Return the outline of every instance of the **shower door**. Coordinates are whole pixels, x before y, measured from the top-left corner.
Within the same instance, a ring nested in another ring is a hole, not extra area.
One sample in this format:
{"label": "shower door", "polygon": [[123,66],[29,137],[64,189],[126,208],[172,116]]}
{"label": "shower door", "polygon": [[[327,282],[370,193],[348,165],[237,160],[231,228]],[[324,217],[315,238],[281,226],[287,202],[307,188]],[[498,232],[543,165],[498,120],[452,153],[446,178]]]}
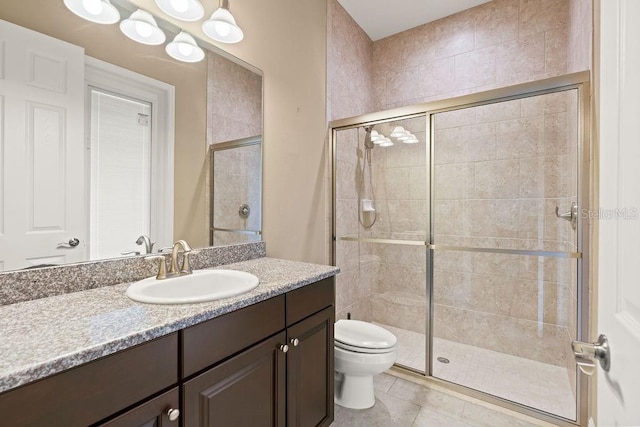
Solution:
{"label": "shower door", "polygon": [[431,114],[432,139],[432,211],[430,235],[432,290],[430,372],[432,376],[570,420],[576,420],[576,366],[570,343],[578,337],[579,266],[580,258],[580,164],[578,89],[571,89]]}
{"label": "shower door", "polygon": [[[426,115],[420,115],[350,127],[334,131],[335,244],[334,261],[341,271],[336,280],[336,317],[363,320],[379,325],[394,333],[398,338],[397,357],[396,364],[424,374],[426,370],[427,308],[427,253],[425,244],[428,233],[429,204],[427,178],[428,135],[426,131]],[[398,127],[402,127],[407,133],[399,132]]]}

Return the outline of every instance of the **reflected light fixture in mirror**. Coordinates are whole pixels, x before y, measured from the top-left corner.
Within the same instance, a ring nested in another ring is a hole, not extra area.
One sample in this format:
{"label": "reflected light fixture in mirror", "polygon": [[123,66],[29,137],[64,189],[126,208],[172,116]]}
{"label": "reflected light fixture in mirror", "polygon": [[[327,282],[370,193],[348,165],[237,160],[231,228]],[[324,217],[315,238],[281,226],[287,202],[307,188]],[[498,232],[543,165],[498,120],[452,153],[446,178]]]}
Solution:
{"label": "reflected light fixture in mirror", "polygon": [[377,143],[380,147],[389,147],[394,145],[392,141],[388,138],[384,138],[384,139]]}
{"label": "reflected light fixture in mirror", "polygon": [[396,126],[393,130],[391,134],[392,137],[398,138],[403,136],[407,134],[407,132],[404,128],[400,126]]}
{"label": "reflected light fixture in mirror", "polygon": [[194,38],[189,34],[183,31],[175,37],[173,41],[166,46],[166,51],[168,55],[177,60],[184,62],[198,62],[204,59],[205,55],[204,51],[197,44]]}
{"label": "reflected light fixture in mirror", "polygon": [[204,9],[201,3],[197,0],[155,0],[155,2],[161,10],[170,16],[180,20],[192,22],[200,20],[204,15]]}
{"label": "reflected light fixture in mirror", "polygon": [[109,0],[64,0],[65,6],[72,12],[78,16],[89,21],[100,24],[116,24],[120,19],[120,15],[117,9],[111,4]]}
{"label": "reflected light fixture in mirror", "polygon": [[143,44],[152,45],[159,45],[164,43],[166,39],[166,35],[164,33],[158,26],[153,16],[149,13],[141,9],[134,11],[128,19],[124,19],[120,24],[120,29],[126,36],[135,41]]}
{"label": "reflected light fixture in mirror", "polygon": [[207,36],[216,41],[226,43],[236,43],[241,41],[244,36],[243,32],[237,24],[233,16],[227,8],[223,6],[225,1],[221,0],[220,4],[218,9],[214,11],[209,20],[205,21],[202,26],[203,31]]}

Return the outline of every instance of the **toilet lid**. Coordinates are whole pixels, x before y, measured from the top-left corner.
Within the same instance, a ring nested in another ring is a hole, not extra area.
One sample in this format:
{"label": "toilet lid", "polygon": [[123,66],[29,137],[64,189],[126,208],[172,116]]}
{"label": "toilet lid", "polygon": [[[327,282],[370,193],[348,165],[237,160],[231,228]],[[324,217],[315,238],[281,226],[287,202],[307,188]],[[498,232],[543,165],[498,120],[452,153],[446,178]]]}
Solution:
{"label": "toilet lid", "polygon": [[387,330],[371,323],[355,320],[347,320],[341,319],[336,322],[334,328],[334,338],[337,346],[347,349],[351,349],[363,352],[368,352],[367,350],[386,350],[391,349],[396,346],[397,340],[396,336]]}

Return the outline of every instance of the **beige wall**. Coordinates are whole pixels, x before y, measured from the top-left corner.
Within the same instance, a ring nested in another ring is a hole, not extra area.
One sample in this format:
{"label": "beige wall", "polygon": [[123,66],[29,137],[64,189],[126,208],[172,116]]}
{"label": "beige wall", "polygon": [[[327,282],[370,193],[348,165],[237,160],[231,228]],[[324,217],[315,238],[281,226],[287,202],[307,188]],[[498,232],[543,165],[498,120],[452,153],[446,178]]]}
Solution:
{"label": "beige wall", "polygon": [[[227,52],[260,69],[264,74],[264,134],[263,230],[269,256],[313,262],[326,262],[326,218],[325,198],[327,183],[325,175],[326,91],[326,0],[230,0],[230,9],[246,35],[243,41],[233,45],[218,45]],[[201,39],[208,39],[202,32],[199,24],[179,23],[183,27]],[[153,0],[135,0],[134,2],[153,12],[159,12]],[[206,13],[210,15],[218,2],[204,3]],[[198,156],[199,150],[195,150],[194,158]],[[194,160],[192,165],[197,165],[200,161]]]}
{"label": "beige wall", "polygon": [[163,46],[145,46],[130,40],[121,33],[117,25],[97,25],[84,21],[69,12],[61,1],[21,0],[4,0],[0,12],[0,18],[83,47],[88,55],[173,85],[176,90],[175,104],[176,112],[175,137],[175,181],[174,236],[185,239],[195,246],[204,246],[208,241],[207,226],[205,216],[204,180],[206,173],[204,158],[204,142],[206,135],[206,95],[207,67],[205,62],[194,64],[178,63],[167,56]]}

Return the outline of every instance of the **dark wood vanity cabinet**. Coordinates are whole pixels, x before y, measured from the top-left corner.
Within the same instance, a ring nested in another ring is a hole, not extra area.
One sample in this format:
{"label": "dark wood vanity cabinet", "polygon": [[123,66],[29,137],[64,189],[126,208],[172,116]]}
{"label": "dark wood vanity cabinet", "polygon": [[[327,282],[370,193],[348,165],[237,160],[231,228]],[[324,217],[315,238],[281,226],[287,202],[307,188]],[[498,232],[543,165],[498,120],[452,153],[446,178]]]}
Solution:
{"label": "dark wood vanity cabinet", "polygon": [[80,426],[95,425],[113,427],[201,427],[205,426],[296,427],[328,426],[333,420],[333,362],[334,278],[328,278],[210,320],[4,393],[0,394],[0,413],[4,414],[0,425],[15,426]]}
{"label": "dark wood vanity cabinet", "polygon": [[[237,348],[235,340],[254,334],[255,327],[247,330],[238,325],[255,323],[256,318],[262,320],[261,329],[272,330],[281,322],[282,327],[270,336],[217,364],[185,383],[183,387],[184,427],[244,426],[303,427],[328,426],[333,420],[333,335],[334,311],[334,279],[330,278],[241,310],[184,330],[183,340],[186,365],[190,356],[187,342],[197,343],[190,335],[197,334],[211,353],[217,352],[214,348],[220,344],[220,334],[224,334],[232,348]],[[208,357],[199,351],[200,367]],[[247,316],[255,318],[252,322],[245,321]],[[218,328],[224,321],[225,329]]]}
{"label": "dark wood vanity cabinet", "polygon": [[[142,401],[165,389],[175,386],[178,382],[178,334],[174,333],[169,335],[147,342],[15,389],[0,395],[0,411],[3,415],[0,424],[13,427],[24,426],[62,426],[67,427],[92,425]],[[170,406],[160,410],[169,410]],[[171,404],[179,403],[174,400]]]}

